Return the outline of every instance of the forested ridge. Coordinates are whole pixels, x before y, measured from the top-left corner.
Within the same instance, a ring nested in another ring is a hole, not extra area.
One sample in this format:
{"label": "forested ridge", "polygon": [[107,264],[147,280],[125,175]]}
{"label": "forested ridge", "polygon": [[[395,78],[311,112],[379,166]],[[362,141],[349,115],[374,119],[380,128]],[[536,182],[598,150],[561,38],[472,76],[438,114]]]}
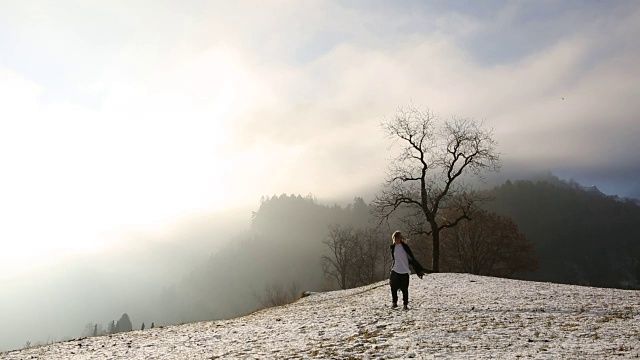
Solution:
{"label": "forested ridge", "polygon": [[541,262],[539,271],[521,275],[527,279],[604,287],[638,288],[640,277],[640,207],[633,199],[621,199],[614,196],[606,196],[593,187],[586,188],[574,182],[565,182],[551,176],[547,180],[534,182],[525,180],[509,181],[493,190],[494,200],[485,205],[485,209],[509,216],[517,223],[519,228],[535,246],[537,259]]}
{"label": "forested ridge", "polygon": [[[225,318],[239,315],[263,306],[260,299],[267,292],[284,292],[292,299],[304,290],[319,291],[338,288],[323,272],[321,258],[328,250],[326,242],[330,226],[335,225],[362,228],[372,226],[371,207],[358,197],[349,206],[321,205],[313,196],[283,195],[264,198],[261,205],[252,215],[250,230],[237,236],[230,245],[215,250],[207,263],[194,270],[178,287],[181,300],[179,321],[189,321],[205,318]],[[574,183],[566,182],[551,177],[543,181],[520,180],[503,184],[489,191],[494,199],[483,206],[486,210],[511,218],[535,249],[535,257],[540,265],[537,271],[516,274],[512,277],[534,280],[606,287],[637,288],[640,277],[640,207],[633,202],[608,197]],[[427,264],[429,248],[425,239],[416,238],[411,241],[421,261]],[[380,229],[385,246],[390,242],[387,232],[397,228],[397,224],[385,224],[386,228]]]}

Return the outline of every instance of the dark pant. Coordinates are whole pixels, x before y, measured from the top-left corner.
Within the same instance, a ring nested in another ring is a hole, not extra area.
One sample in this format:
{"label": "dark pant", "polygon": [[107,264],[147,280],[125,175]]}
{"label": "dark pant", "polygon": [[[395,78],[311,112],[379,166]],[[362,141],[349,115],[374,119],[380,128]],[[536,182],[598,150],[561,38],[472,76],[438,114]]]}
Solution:
{"label": "dark pant", "polygon": [[390,282],[392,297],[393,304],[397,304],[398,300],[398,296],[397,291],[400,290],[402,291],[403,299],[403,304],[406,305],[408,304],[408,296],[409,278],[409,274],[401,274],[394,272],[396,271],[391,271],[390,278]]}

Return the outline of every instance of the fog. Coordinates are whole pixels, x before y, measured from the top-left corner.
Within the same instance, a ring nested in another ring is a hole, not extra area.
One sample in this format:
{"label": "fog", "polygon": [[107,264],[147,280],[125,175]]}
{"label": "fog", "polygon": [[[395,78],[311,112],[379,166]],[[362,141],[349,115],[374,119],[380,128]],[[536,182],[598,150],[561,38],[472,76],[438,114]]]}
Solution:
{"label": "fog", "polygon": [[86,322],[105,324],[127,311],[135,325],[164,322],[153,303],[160,293],[248,226],[262,196],[309,193],[329,203],[351,201],[355,195],[370,200],[384,177],[390,146],[378,124],[408,104],[430,108],[442,118],[473,117],[493,129],[504,163],[502,173],[488,178],[488,185],[526,174],[548,172],[600,188],[604,193],[640,197],[640,145],[638,64],[640,60],[640,6],[636,1],[526,2],[521,1],[388,3],[379,1],[325,2],[273,1],[257,4],[253,1],[119,2],[92,6],[72,1],[32,0],[0,3],[0,277],[0,316],[12,320],[0,336],[0,349],[19,347],[26,343],[78,336]]}
{"label": "fog", "polygon": [[162,231],[140,231],[124,233],[119,241],[101,252],[82,254],[66,258],[50,265],[44,265],[3,280],[0,301],[0,315],[10,326],[3,327],[0,333],[0,348],[5,350],[22,347],[28,340],[34,344],[80,337],[86,323],[100,324],[106,331],[108,323],[127,312],[135,328],[139,329],[144,321],[147,328],[153,322],[159,326],[178,322],[172,313],[167,313],[163,303],[163,293],[177,285],[185,276],[249,226],[250,212],[247,208],[233,212],[201,214],[166,226]]}

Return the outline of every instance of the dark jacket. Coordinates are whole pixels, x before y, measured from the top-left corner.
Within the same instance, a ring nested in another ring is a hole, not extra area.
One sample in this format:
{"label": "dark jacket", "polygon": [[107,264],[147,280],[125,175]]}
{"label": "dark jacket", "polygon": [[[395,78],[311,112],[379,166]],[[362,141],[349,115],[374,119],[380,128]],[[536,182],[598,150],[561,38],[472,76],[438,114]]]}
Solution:
{"label": "dark jacket", "polygon": [[[419,278],[422,278],[426,271],[421,265],[415,258],[410,248],[407,243],[400,243],[403,247],[408,256],[409,264],[414,268],[415,272]],[[392,244],[390,247],[391,254],[393,259],[395,264],[394,250],[395,244]]]}

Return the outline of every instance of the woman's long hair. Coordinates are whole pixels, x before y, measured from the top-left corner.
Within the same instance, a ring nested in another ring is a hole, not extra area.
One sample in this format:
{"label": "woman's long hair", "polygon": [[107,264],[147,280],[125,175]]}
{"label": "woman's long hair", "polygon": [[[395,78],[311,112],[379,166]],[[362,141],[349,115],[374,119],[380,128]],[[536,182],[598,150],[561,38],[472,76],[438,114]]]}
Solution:
{"label": "woman's long hair", "polygon": [[396,237],[399,237],[402,243],[407,243],[407,239],[404,237],[400,231],[395,231],[392,235],[392,243],[396,243],[395,242]]}

